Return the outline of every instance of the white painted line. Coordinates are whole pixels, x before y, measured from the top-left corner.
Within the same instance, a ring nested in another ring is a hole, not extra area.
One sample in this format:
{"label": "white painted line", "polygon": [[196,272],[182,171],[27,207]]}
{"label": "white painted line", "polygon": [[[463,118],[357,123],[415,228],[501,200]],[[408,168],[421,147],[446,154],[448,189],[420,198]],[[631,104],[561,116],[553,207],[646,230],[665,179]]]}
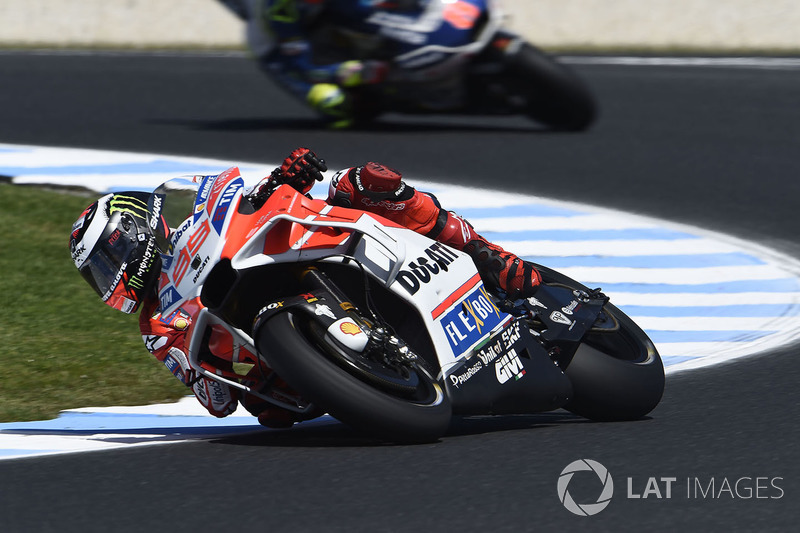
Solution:
{"label": "white painted line", "polygon": [[623,56],[559,56],[559,60],[567,64],[601,65],[648,66],[710,67],[725,67],[771,69],[795,69],[800,68],[800,58],[774,57],[667,57]]}
{"label": "white painted line", "polygon": [[646,306],[657,305],[662,307],[697,306],[737,306],[747,309],[742,303],[747,301],[750,305],[789,304],[797,304],[800,300],[800,292],[746,292],[725,294],[719,293],[673,293],[671,294],[614,292],[614,303],[618,306]]}

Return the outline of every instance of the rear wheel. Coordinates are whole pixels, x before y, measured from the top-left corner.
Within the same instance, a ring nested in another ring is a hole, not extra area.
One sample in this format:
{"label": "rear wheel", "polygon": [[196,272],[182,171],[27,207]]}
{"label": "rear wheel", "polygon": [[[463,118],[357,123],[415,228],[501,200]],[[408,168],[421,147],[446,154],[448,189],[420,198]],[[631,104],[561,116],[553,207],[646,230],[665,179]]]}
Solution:
{"label": "rear wheel", "polygon": [[665,384],[663,365],[655,347],[645,333],[626,315],[608,302],[604,308],[604,313],[612,316],[620,326],[614,330],[606,331],[595,329],[587,334],[564,372],[573,384],[574,398],[564,407],[579,415],[596,420],[632,420],[642,418],[655,408],[661,400]]}
{"label": "rear wheel", "polygon": [[261,325],[256,333],[257,350],[283,379],[310,401],[348,425],[388,440],[399,442],[427,442],[435,440],[446,432],[452,413],[450,402],[437,382],[419,362],[391,365],[364,357],[360,354],[342,348],[325,339],[325,331],[311,318],[288,311],[276,315]]}
{"label": "rear wheel", "polygon": [[[644,331],[623,312],[612,304],[606,303],[603,309],[603,321],[598,321],[597,326],[588,331],[572,358],[564,370],[573,385],[574,397],[564,407],[570,411],[593,420],[634,420],[645,416],[657,406],[663,394],[665,383],[663,364],[655,346]],[[544,282],[589,291],[587,287],[556,271],[540,265],[535,265],[541,274]]]}
{"label": "rear wheel", "polygon": [[598,112],[595,100],[588,86],[571,70],[529,43],[523,43],[517,53],[507,55],[504,59],[512,93],[518,94],[524,98],[526,112],[531,118],[554,128],[569,131],[582,131],[589,127],[594,121]]}

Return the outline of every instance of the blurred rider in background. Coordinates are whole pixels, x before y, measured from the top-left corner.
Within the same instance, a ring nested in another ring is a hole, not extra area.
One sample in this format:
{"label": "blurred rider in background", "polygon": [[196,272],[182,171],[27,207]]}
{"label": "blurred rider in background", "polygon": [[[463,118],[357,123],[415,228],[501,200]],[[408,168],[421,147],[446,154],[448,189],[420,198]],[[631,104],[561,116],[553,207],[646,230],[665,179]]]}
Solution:
{"label": "blurred rider in background", "polygon": [[388,58],[395,43],[402,42],[404,34],[400,31],[390,32],[383,26],[370,22],[378,18],[397,17],[416,17],[429,0],[219,0],[247,23],[247,41],[261,68],[284,88],[314,109],[334,128],[349,127],[360,118],[368,118],[377,112],[372,110],[374,91],[386,78],[389,72]]}
{"label": "blurred rider in background", "polygon": [[[185,344],[192,316],[181,308],[167,315],[162,315],[157,291],[162,269],[161,256],[155,241],[157,232],[166,238],[169,230],[150,216],[148,208],[150,192],[120,192],[106,195],[88,206],[73,225],[69,243],[72,259],[84,278],[107,305],[126,313],[140,312],[140,330],[148,350],[183,383],[190,387],[201,404],[214,416],[223,417],[233,413],[240,401],[264,426],[287,427],[298,421],[323,414],[315,412],[302,416],[198,374],[188,361]],[[514,300],[532,296],[541,282],[540,275],[534,266],[477,234],[468,222],[455,213],[444,209],[432,194],[419,191],[403,182],[401,173],[374,161],[342,170],[335,174],[330,183],[327,202],[334,205],[371,212],[470,255],[485,285],[496,294]],[[256,185],[245,197],[258,210],[279,185],[287,184],[306,195],[327,169],[326,163],[307,148],[297,148],[271,174]],[[206,345],[210,354],[220,356],[245,347],[233,347],[231,335],[212,330]],[[297,394],[278,377],[274,381],[272,391],[284,398],[296,398]],[[254,382],[264,378],[261,368],[254,367],[252,375]]]}

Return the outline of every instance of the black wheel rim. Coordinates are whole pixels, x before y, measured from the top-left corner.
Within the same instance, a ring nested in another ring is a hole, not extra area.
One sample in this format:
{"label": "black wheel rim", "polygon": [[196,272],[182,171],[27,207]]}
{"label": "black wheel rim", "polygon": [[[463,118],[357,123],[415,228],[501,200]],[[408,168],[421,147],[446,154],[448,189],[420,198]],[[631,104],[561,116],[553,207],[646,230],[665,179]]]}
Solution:
{"label": "black wheel rim", "polygon": [[434,379],[423,369],[415,363],[404,365],[388,365],[366,357],[359,353],[331,343],[325,339],[325,329],[314,320],[303,320],[302,317],[293,316],[293,321],[297,330],[322,354],[349,374],[393,396],[424,405],[434,403],[438,400],[440,393],[434,385]]}

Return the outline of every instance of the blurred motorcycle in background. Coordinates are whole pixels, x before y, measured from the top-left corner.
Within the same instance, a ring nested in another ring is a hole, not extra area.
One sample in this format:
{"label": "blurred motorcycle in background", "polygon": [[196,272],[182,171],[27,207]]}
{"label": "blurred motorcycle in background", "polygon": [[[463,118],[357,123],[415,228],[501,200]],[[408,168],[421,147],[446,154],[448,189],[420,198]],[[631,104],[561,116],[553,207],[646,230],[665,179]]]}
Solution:
{"label": "blurred motorcycle in background", "polygon": [[[258,0],[219,0],[247,22],[247,42],[263,69],[285,88],[324,114],[326,104],[346,109],[338,117],[340,126],[363,125],[386,113],[484,115],[524,115],[552,129],[567,131],[581,131],[592,125],[598,113],[598,107],[590,88],[573,71],[505,27],[507,16],[496,0]],[[321,96],[312,94],[313,85],[323,83],[334,90]],[[343,65],[330,73],[334,84],[327,83],[325,67]],[[354,69],[354,77],[341,75],[349,68]],[[308,59],[298,59],[308,52]]]}

